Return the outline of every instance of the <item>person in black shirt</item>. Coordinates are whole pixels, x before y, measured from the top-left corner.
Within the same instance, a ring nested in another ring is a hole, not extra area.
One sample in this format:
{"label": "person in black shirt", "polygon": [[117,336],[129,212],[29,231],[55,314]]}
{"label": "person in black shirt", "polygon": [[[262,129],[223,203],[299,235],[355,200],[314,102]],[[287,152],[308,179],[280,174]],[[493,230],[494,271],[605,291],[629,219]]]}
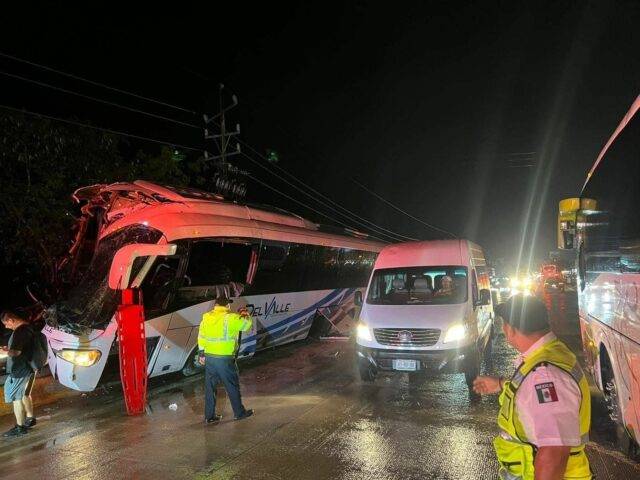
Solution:
{"label": "person in black shirt", "polygon": [[35,426],[36,420],[34,416],[31,396],[35,375],[30,365],[33,350],[34,336],[32,328],[24,319],[14,312],[7,311],[2,314],[1,320],[5,327],[13,331],[7,346],[1,349],[8,356],[6,368],[8,374],[4,386],[5,403],[12,403],[17,424],[11,429],[2,435],[6,437],[20,436],[28,432],[29,427]]}

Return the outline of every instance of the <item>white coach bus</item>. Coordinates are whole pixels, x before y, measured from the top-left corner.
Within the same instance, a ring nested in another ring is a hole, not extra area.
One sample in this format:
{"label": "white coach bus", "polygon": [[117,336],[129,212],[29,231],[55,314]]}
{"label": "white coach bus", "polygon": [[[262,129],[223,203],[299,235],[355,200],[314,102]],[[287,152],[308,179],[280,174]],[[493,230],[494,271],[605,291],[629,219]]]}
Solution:
{"label": "white coach bus", "polygon": [[212,308],[214,299],[223,293],[234,300],[233,307],[247,306],[255,321],[251,331],[241,339],[239,356],[249,356],[262,349],[306,338],[312,328],[332,326],[344,331],[350,330],[353,320],[355,291],[365,287],[376,257],[384,244],[372,241],[358,232],[326,228],[279,209],[228,202],[215,195],[195,190],[162,186],[144,181],[81,188],[73,196],[83,206],[76,240],[68,266],[80,279],[64,300],[49,309],[45,332],[49,345],[49,366],[53,375],[64,385],[77,390],[90,391],[98,384],[109,361],[117,358],[116,322],[114,315],[121,294],[109,287],[114,263],[137,249],[139,257],[130,257],[127,285],[142,289],[146,318],[148,375],[152,377],[182,370],[186,374],[194,373],[198,328],[202,314]]}
{"label": "white coach bus", "polygon": [[560,204],[558,239],[560,248],[576,248],[578,252],[578,281],[579,311],[583,346],[587,364],[597,385],[604,393],[611,419],[617,427],[624,447],[632,456],[637,456],[640,437],[640,113],[640,95],[601,152],[588,175],[580,198],[562,200]]}

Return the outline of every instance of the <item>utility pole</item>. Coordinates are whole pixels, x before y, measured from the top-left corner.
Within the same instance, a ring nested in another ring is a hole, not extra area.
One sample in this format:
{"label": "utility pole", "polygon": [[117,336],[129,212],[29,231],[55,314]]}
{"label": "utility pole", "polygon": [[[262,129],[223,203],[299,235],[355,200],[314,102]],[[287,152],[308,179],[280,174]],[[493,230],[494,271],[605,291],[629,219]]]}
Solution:
{"label": "utility pole", "polygon": [[213,186],[218,193],[225,197],[236,199],[243,198],[246,194],[246,184],[239,177],[247,174],[227,161],[229,157],[241,154],[241,145],[236,140],[234,149],[229,148],[232,140],[240,134],[240,125],[236,124],[236,131],[228,132],[226,128],[226,113],[238,105],[237,95],[231,95],[231,103],[224,107],[224,84],[219,84],[219,100],[220,110],[215,116],[203,115],[205,125],[204,136],[205,140],[213,140],[217,150],[217,155],[213,155],[206,149],[204,153],[205,162],[214,162],[215,172],[213,182]]}

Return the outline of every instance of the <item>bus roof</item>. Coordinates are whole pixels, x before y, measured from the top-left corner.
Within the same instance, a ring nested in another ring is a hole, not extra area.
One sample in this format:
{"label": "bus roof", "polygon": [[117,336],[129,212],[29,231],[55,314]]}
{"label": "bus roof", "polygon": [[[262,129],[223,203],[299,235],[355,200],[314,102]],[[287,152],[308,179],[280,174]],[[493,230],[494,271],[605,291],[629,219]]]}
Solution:
{"label": "bus roof", "polygon": [[221,196],[193,189],[162,186],[146,181],[137,181],[130,183],[118,183],[107,185],[95,185],[78,189],[72,196],[77,202],[86,201],[88,206],[105,209],[104,227],[100,233],[100,239],[128,225],[140,224],[154,228],[162,232],[167,242],[188,238],[230,237],[247,238],[259,238],[267,240],[305,243],[373,251],[380,251],[385,244],[368,238],[366,234],[346,229],[341,233],[327,232],[319,225],[287,211],[263,205],[242,204],[225,200]]}

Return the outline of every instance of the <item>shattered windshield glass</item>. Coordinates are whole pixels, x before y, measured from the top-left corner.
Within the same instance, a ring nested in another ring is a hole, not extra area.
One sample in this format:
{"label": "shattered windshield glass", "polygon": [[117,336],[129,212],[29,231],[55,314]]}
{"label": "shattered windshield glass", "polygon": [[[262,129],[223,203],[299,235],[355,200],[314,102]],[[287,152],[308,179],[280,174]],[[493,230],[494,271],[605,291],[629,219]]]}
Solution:
{"label": "shattered windshield glass", "polygon": [[[141,225],[131,225],[111,234],[100,241],[89,267],[77,286],[70,291],[67,300],[60,302],[50,309],[47,322],[51,326],[72,333],[80,333],[92,328],[104,329],[111,319],[119,302],[119,293],[108,286],[108,275],[115,253],[123,246],[134,243],[142,243],[153,244],[158,242],[162,235],[161,231]],[[134,263],[131,278],[135,278],[144,263],[144,258],[138,258]]]}

